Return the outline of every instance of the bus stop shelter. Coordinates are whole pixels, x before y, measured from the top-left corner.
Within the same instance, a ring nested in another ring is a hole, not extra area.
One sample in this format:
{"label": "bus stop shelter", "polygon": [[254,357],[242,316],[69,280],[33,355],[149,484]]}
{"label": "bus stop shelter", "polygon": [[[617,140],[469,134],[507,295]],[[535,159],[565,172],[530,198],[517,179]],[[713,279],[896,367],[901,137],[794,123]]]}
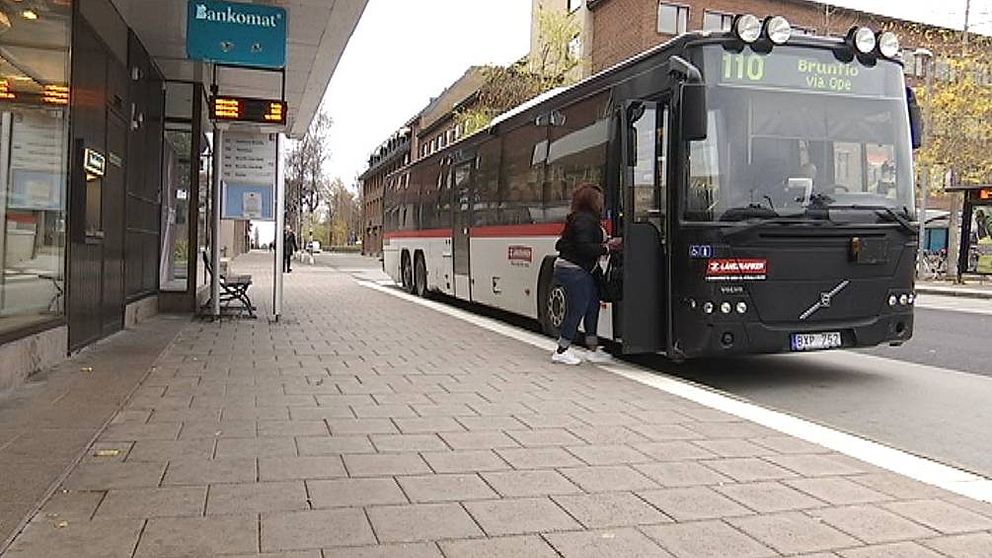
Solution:
{"label": "bus stop shelter", "polygon": [[992,184],[979,184],[975,185],[956,185],[948,186],[946,192],[964,194],[964,203],[962,215],[958,266],[959,273],[967,273],[983,275],[992,275]]}
{"label": "bus stop shelter", "polygon": [[[219,0],[111,0],[113,5],[144,46],[165,78],[167,132],[171,109],[177,112],[192,137],[191,157],[191,173],[188,215],[207,214],[212,222],[189,225],[188,238],[177,241],[204,251],[202,228],[210,229],[210,257],[188,257],[180,266],[187,278],[184,292],[164,292],[160,298],[161,307],[167,310],[193,310],[209,297],[216,301],[220,292],[216,273],[203,274],[205,268],[221,271],[219,255],[221,190],[216,179],[220,173],[219,156],[213,157],[223,134],[216,133],[209,108],[211,95],[285,101],[285,124],[277,126],[227,122],[222,129],[242,133],[279,134],[280,138],[296,139],[305,135],[345,48],[367,4],[367,0],[257,0],[241,3],[242,7],[268,6],[285,10],[285,65],[277,68],[256,66],[246,63],[214,64],[189,57],[188,21],[198,20],[197,11],[226,12],[239,7],[238,3]],[[282,199],[278,197],[281,185],[277,173],[275,199],[276,263],[281,256],[281,225],[284,216]],[[273,303],[277,317],[281,306],[281,268],[275,264]],[[107,4],[90,0],[81,0],[80,10],[93,12],[109,9]],[[114,19],[92,12],[90,22],[110,21]],[[249,40],[255,32],[261,37],[265,30],[245,27]],[[110,31],[98,30],[103,37],[121,36]],[[219,315],[219,308],[214,304],[213,316]],[[203,157],[209,150],[212,161]],[[212,179],[204,180],[205,174],[212,174]],[[203,282],[212,274],[211,284]],[[169,250],[163,247],[163,260]],[[180,106],[188,102],[192,108]]]}

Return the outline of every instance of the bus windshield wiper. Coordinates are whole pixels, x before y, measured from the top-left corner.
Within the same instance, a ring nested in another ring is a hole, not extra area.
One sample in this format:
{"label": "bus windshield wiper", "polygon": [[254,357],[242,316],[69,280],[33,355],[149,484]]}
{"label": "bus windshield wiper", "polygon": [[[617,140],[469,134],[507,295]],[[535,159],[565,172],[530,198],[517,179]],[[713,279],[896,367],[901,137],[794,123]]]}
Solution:
{"label": "bus windshield wiper", "polygon": [[913,234],[918,234],[918,228],[908,219],[889,206],[883,205],[849,204],[832,204],[825,209],[869,210],[867,211],[881,212],[889,216],[891,220],[897,223],[907,232]]}
{"label": "bus windshield wiper", "polygon": [[723,233],[725,237],[729,237],[739,235],[761,227],[770,225],[785,226],[793,225],[812,226],[834,226],[837,224],[828,220],[818,219],[811,219],[804,217],[777,217],[748,222],[746,225],[725,229]]}

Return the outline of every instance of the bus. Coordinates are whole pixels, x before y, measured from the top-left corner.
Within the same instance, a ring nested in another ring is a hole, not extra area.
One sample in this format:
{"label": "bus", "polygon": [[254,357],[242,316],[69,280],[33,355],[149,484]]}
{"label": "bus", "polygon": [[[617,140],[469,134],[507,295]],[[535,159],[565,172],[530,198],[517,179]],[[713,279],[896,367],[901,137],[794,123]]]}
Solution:
{"label": "bus", "polygon": [[741,354],[795,352],[905,343],[913,332],[914,270],[918,240],[912,150],[918,146],[919,110],[905,81],[897,36],[856,26],[843,39],[794,35],[784,17],[736,16],[730,32],[690,32],[564,89],[551,91],[496,118],[488,127],[390,174],[384,196],[384,270],[403,288],[418,295],[438,293],[534,318],[548,335],[555,335],[563,320],[567,293],[552,277],[555,248],[576,185],[589,182],[600,185],[605,195],[604,228],[624,240],[622,251],[605,264],[616,300],[603,304],[599,335],[614,341],[624,354],[660,353],[674,360]]}

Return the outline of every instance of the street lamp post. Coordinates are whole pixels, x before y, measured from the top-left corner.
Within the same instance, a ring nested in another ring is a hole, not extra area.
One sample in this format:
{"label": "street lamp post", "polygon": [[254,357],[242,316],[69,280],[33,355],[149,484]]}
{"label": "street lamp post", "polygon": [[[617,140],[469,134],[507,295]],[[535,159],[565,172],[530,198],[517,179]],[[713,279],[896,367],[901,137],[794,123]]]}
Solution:
{"label": "street lamp post", "polygon": [[[923,144],[927,145],[930,134],[933,99],[933,80],[934,56],[931,50],[923,48],[917,48],[913,54],[915,60],[920,60],[924,62],[927,100],[924,110],[924,125]],[[918,272],[921,276],[924,271],[924,257],[926,246],[926,229],[927,211],[930,183],[930,166],[924,166],[922,179],[919,227],[918,266]]]}

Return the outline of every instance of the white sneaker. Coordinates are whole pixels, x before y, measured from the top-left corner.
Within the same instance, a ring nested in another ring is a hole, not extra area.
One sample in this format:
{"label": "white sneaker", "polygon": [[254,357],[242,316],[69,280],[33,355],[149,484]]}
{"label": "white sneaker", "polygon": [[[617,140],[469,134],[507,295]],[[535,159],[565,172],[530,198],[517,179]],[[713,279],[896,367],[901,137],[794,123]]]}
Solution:
{"label": "white sneaker", "polygon": [[578,365],[582,363],[582,359],[578,356],[572,348],[568,348],[564,353],[560,353],[556,350],[553,354],[551,359],[553,363],[557,363],[569,365]]}
{"label": "white sneaker", "polygon": [[587,350],[584,356],[586,360],[593,363],[607,363],[612,362],[613,358],[611,354],[607,352],[601,347],[598,347],[594,350]]}

